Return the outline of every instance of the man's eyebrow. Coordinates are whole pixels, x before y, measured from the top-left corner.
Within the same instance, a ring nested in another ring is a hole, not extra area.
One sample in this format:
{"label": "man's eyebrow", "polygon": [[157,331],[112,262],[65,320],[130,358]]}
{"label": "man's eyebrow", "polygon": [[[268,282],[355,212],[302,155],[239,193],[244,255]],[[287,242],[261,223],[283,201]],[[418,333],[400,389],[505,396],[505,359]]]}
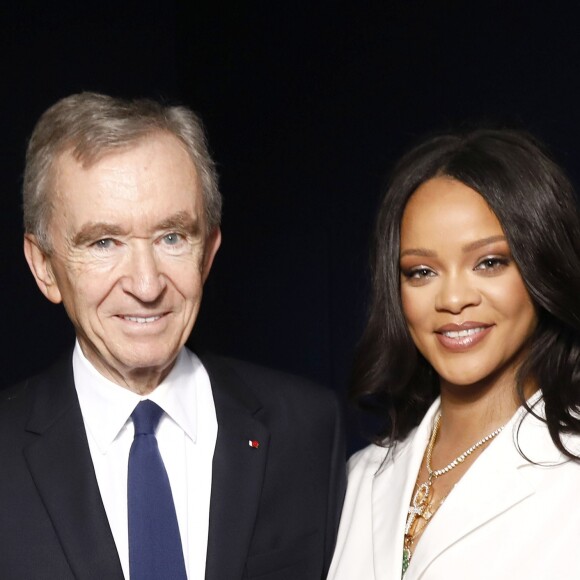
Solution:
{"label": "man's eyebrow", "polygon": [[[77,246],[81,246],[95,241],[102,238],[126,235],[126,231],[118,225],[105,222],[87,222],[73,238],[73,244]],[[174,229],[186,232],[192,235],[197,235],[201,230],[200,221],[197,217],[192,217],[188,212],[180,211],[168,217],[154,226],[155,231],[164,230],[170,230]]]}
{"label": "man's eyebrow", "polygon": [[96,240],[111,236],[118,236],[123,234],[125,232],[118,225],[105,222],[89,222],[82,227],[80,231],[76,233],[72,240],[74,245],[79,246],[96,241]]}
{"label": "man's eyebrow", "polygon": [[185,211],[180,211],[168,217],[157,224],[155,228],[157,230],[170,230],[172,229],[184,231],[194,235],[198,234],[201,230],[200,220]]}

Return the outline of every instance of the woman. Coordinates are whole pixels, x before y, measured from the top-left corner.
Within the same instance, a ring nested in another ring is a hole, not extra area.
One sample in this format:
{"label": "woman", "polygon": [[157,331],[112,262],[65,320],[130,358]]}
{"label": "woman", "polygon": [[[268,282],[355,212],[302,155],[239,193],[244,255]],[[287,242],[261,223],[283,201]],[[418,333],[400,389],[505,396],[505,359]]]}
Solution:
{"label": "woman", "polygon": [[397,166],[379,213],[374,243],[373,295],[369,321],[356,356],[354,394],[358,400],[381,410],[388,426],[375,443],[355,455],[349,463],[349,485],[329,580],[462,579],[551,579],[580,578],[580,508],[576,508],[580,484],[580,220],[572,189],[564,175],[532,138],[519,132],[479,130],[466,136],[448,135],[430,139],[407,154]]}

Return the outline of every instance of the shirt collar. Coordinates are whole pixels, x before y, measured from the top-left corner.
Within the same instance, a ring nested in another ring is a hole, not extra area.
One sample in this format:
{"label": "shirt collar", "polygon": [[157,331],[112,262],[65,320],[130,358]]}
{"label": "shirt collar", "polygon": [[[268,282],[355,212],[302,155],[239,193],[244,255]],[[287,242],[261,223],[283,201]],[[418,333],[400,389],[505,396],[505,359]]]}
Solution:
{"label": "shirt collar", "polygon": [[105,454],[111,444],[130,420],[130,416],[136,406],[141,400],[150,399],[160,406],[165,412],[187,435],[195,444],[197,436],[197,382],[199,373],[203,371],[203,366],[197,357],[185,348],[180,351],[173,367],[168,375],[160,385],[145,398],[112,382],[99,373],[83,353],[77,340],[73,354],[73,369],[75,385],[84,421],[87,429],[94,439],[101,453]]}

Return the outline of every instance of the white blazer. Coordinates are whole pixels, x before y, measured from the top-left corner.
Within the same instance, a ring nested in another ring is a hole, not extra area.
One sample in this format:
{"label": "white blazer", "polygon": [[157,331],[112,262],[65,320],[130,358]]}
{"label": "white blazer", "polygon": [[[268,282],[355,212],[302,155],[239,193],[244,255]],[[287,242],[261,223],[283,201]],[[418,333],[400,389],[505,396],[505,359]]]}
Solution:
{"label": "white blazer", "polygon": [[[504,429],[477,458],[444,502],[425,530],[415,550],[404,580],[580,580],[580,462],[568,460],[553,444],[545,424],[520,409]],[[372,445],[355,454],[349,461],[349,479],[336,548],[328,580],[401,580],[404,528],[413,489],[439,404],[437,399],[419,426],[386,459],[386,448]],[[566,438],[566,447],[580,454],[580,437]],[[520,454],[515,444],[516,437],[522,452],[539,465],[532,464]],[[535,408],[543,412],[542,403]]]}

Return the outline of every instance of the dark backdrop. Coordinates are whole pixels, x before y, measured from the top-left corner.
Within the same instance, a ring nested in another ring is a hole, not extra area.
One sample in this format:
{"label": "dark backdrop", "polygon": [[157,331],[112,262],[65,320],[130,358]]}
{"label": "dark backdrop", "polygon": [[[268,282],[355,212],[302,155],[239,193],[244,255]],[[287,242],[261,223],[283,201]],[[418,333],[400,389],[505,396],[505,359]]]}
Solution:
{"label": "dark backdrop", "polygon": [[[71,342],[73,333],[62,309],[46,302],[37,289],[21,254],[20,185],[26,139],[41,112],[60,97],[86,89],[124,96],[148,96],[189,105],[203,117],[219,168],[224,198],[223,243],[209,281],[193,341],[203,347],[309,376],[341,392],[345,390],[354,346],[364,323],[367,287],[367,247],[373,216],[388,169],[399,155],[425,133],[477,123],[524,126],[545,140],[576,183],[578,179],[576,138],[579,131],[579,2],[401,0],[325,2],[122,0],[32,2],[12,0],[0,8],[2,136],[0,140],[2,192],[0,196],[0,292],[3,314],[1,387],[41,369]],[[361,443],[351,434],[351,449]]]}

